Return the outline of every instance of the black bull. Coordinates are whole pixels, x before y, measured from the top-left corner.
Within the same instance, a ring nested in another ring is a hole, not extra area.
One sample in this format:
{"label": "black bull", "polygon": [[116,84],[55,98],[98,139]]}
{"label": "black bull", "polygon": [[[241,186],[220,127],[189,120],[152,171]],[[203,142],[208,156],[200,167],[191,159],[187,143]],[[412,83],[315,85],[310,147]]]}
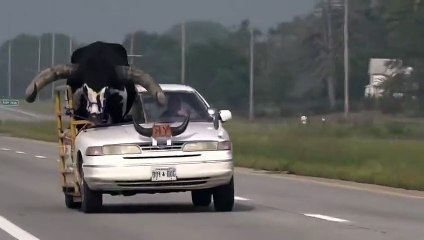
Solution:
{"label": "black bull", "polygon": [[[165,97],[163,92],[159,85],[155,82],[151,76],[138,69],[129,66],[126,49],[121,44],[100,42],[95,42],[74,51],[72,55],[70,64],[62,64],[42,70],[31,82],[26,89],[26,101],[31,103],[35,100],[38,93],[41,89],[55,81],[62,79],[67,79],[66,84],[71,87],[74,96],[75,114],[77,119],[87,119],[96,124],[101,124],[109,120],[112,123],[119,123],[123,121],[135,103],[136,109],[141,109],[141,104],[135,84],[138,84],[145,88],[155,99],[161,105],[165,105]],[[141,127],[134,117],[133,119],[134,127],[138,133],[144,136],[152,136],[152,129]],[[185,131],[188,124],[189,116],[180,126],[172,127],[172,135],[178,135]]]}

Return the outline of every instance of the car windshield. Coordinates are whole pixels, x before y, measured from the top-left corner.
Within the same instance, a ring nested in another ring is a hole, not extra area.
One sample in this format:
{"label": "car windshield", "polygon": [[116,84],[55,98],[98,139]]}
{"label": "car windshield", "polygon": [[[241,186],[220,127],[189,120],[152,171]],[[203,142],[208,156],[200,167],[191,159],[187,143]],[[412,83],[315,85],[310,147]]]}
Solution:
{"label": "car windshield", "polygon": [[197,94],[193,92],[175,91],[165,91],[166,100],[167,104],[165,106],[161,106],[156,103],[149,93],[146,92],[140,93],[143,105],[144,114],[147,122],[173,122],[184,121],[188,113],[190,113],[190,122],[209,122],[213,121],[213,119],[208,112],[208,108],[206,105]]}

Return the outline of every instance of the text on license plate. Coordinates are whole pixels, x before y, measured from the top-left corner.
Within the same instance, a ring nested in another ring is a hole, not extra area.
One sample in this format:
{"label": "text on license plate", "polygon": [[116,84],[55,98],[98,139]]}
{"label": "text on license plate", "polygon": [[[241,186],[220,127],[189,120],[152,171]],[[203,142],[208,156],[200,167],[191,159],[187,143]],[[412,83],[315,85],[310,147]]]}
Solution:
{"label": "text on license plate", "polygon": [[160,167],[156,168],[153,168],[152,171],[152,181],[172,181],[176,180],[176,168],[170,167]]}

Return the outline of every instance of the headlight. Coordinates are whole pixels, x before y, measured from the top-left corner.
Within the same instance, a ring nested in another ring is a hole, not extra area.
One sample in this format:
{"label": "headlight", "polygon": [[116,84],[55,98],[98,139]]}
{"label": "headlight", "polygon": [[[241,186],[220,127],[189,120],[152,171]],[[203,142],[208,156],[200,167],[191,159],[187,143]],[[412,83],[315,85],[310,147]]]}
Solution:
{"label": "headlight", "polygon": [[218,150],[230,150],[232,149],[232,145],[231,141],[224,141],[222,142],[218,142]]}
{"label": "headlight", "polygon": [[225,141],[223,142],[200,142],[186,143],[183,148],[183,151],[187,152],[200,151],[207,151],[226,150],[230,150],[231,148],[231,142],[229,141]]}
{"label": "headlight", "polygon": [[94,156],[111,155],[115,155],[136,154],[140,154],[141,150],[139,146],[135,145],[107,145],[103,146],[96,146],[88,147],[86,151],[86,155],[89,156]]}
{"label": "headlight", "polygon": [[92,147],[88,147],[86,150],[86,155],[89,156],[99,156],[103,155],[103,151],[101,146],[94,146]]}
{"label": "headlight", "polygon": [[141,153],[141,150],[139,146],[133,145],[105,145],[107,146],[103,146],[103,154],[108,155],[114,155],[133,154],[137,154]]}

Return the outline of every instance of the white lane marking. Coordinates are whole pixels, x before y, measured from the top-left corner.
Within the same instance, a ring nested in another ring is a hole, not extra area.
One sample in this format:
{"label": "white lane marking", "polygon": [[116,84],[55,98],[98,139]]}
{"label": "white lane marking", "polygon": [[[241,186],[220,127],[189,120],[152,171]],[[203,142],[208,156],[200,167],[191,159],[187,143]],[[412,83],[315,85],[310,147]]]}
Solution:
{"label": "white lane marking", "polygon": [[15,238],[21,240],[39,240],[41,239],[37,238],[19,227],[6,219],[5,217],[0,216],[0,228],[7,232],[8,233]]}
{"label": "white lane marking", "polygon": [[234,197],[235,200],[244,201],[249,201],[250,199],[245,198],[237,196]]}
{"label": "white lane marking", "polygon": [[25,152],[19,151],[14,151],[18,154],[25,154]]}
{"label": "white lane marking", "polygon": [[343,219],[342,219],[329,216],[317,214],[306,213],[302,215],[304,215],[310,217],[321,219],[329,221],[344,223],[347,223],[351,221]]}
{"label": "white lane marking", "polygon": [[0,150],[6,151],[10,151],[10,149],[6,148],[0,148]]}
{"label": "white lane marking", "polygon": [[44,159],[47,158],[45,156],[37,155],[34,157]]}

